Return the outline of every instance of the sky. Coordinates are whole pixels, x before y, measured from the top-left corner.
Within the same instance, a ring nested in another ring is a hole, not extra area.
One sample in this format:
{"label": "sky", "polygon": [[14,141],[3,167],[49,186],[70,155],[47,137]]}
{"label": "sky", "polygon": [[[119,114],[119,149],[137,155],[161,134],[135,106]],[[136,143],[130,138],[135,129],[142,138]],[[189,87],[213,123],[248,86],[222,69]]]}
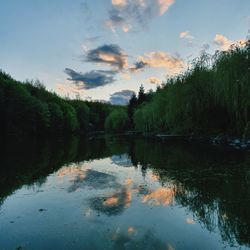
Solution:
{"label": "sky", "polygon": [[243,43],[247,36],[250,25],[250,0],[0,0],[0,69],[8,73],[14,78],[21,81],[36,79],[40,80],[48,89],[57,93],[62,96],[74,97],[79,96],[83,99],[109,101],[120,104],[126,103],[134,92],[137,92],[142,83],[146,91],[153,89],[170,77],[185,71],[192,60],[204,51],[212,54],[216,50],[227,50],[233,42]]}

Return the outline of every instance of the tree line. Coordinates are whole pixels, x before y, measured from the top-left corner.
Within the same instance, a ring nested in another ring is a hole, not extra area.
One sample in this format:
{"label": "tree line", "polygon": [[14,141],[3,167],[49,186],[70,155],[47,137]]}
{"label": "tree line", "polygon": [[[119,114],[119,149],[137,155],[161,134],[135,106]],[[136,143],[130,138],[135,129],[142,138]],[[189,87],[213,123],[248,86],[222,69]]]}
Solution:
{"label": "tree line", "polygon": [[84,101],[77,99],[72,100],[60,97],[55,93],[50,92],[46,90],[45,86],[38,81],[20,82],[15,80],[10,76],[0,70],[0,115],[1,119],[0,126],[1,135],[10,134],[39,135],[46,134],[56,134],[67,133],[69,134],[79,132],[86,133],[90,131],[99,131],[105,129],[105,120],[111,113],[119,111],[123,112],[124,107],[112,105],[107,103],[103,103],[95,101]]}
{"label": "tree line", "polygon": [[86,132],[93,131],[122,132],[126,130],[135,130],[139,132],[157,132],[186,134],[193,133],[209,134],[216,133],[236,134],[245,137],[250,136],[250,42],[248,41],[245,46],[233,46],[227,51],[218,51],[213,55],[203,54],[193,62],[192,66],[183,74],[170,78],[153,92],[145,93],[143,86],[140,87],[138,94],[132,96],[127,106],[119,106],[93,101],[83,101],[79,99],[72,100],[60,97],[56,94],[48,91],[39,81],[21,82],[15,80],[7,74],[0,70],[0,115],[1,119],[0,128],[1,134],[16,133],[36,135],[37,134]]}
{"label": "tree line", "polygon": [[213,55],[203,54],[193,62],[192,66],[183,74],[168,79],[162,86],[157,88],[156,92],[145,95],[142,88],[141,88],[137,97],[133,96],[130,101],[128,107],[128,114],[131,120],[134,129],[141,132],[156,132],[179,133],[183,134],[194,133],[208,134],[215,133],[224,133],[238,135],[245,137],[250,135],[250,40],[243,47],[234,45],[227,51],[218,51]]}

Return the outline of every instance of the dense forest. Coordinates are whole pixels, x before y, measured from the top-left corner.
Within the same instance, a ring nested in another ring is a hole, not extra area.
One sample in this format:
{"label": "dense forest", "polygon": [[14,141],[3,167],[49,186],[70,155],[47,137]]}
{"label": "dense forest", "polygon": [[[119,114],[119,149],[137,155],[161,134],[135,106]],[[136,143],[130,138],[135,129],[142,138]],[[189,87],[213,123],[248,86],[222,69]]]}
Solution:
{"label": "dense forest", "polygon": [[2,134],[15,134],[30,135],[53,134],[69,133],[80,132],[85,133],[91,131],[97,131],[104,130],[105,121],[108,116],[117,113],[125,113],[125,107],[110,105],[112,104],[90,101],[72,100],[60,97],[54,93],[47,91],[43,84],[37,81],[25,82],[24,83],[16,81],[7,74],[3,72],[0,72],[0,118],[1,116],[0,130]]}
{"label": "dense forest", "polygon": [[218,51],[213,55],[203,54],[193,62],[192,66],[184,73],[175,77],[169,79],[154,93],[144,94],[142,86],[139,92],[138,97],[134,96],[131,99],[128,108],[128,113],[135,130],[142,132],[161,132],[185,134],[193,133],[202,134],[212,134],[221,133],[241,136],[245,137],[250,135],[250,40],[243,46],[239,46],[233,45],[229,51]]}
{"label": "dense forest", "polygon": [[135,130],[139,132],[157,132],[185,134],[195,133],[200,134],[216,134],[220,133],[238,135],[247,138],[250,134],[250,42],[248,41],[245,46],[232,46],[229,51],[217,51],[213,56],[204,53],[194,61],[191,67],[183,74],[170,78],[153,92],[146,93],[141,85],[138,95],[132,96],[127,107],[111,105],[107,103],[83,101],[78,99],[73,100],[60,97],[54,93],[48,92],[41,82],[17,82],[4,72],[0,72],[0,115],[1,119],[0,130],[3,134],[29,134],[33,135],[46,134],[54,134],[80,132],[85,133],[93,131],[121,132],[127,130]]}

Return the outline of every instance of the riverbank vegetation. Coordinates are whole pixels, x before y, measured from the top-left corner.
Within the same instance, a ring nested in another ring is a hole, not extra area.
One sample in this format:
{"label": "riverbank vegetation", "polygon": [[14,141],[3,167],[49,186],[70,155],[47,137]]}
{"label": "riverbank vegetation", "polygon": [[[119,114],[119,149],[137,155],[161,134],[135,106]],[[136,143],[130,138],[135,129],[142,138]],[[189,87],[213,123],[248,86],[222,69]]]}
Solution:
{"label": "riverbank vegetation", "polygon": [[91,131],[95,131],[104,130],[105,120],[114,110],[124,110],[124,107],[116,106],[106,103],[92,101],[72,100],[60,97],[54,93],[47,91],[43,84],[37,81],[23,82],[16,81],[7,74],[3,72],[0,72],[0,115],[1,119],[0,128],[1,134],[19,134],[30,135],[55,134],[81,132],[85,133]]}
{"label": "riverbank vegetation", "polygon": [[141,104],[137,103],[140,98],[140,93],[137,99],[133,96],[128,107],[128,112],[132,117],[134,129],[141,132],[160,132],[185,134],[194,133],[202,134],[223,133],[238,135],[245,137],[250,135],[250,45],[248,41],[244,47],[234,46],[228,51],[217,52],[212,56],[203,53],[199,58],[194,61],[192,67],[182,74],[169,79],[154,93],[150,93],[151,96]]}
{"label": "riverbank vegetation", "polygon": [[145,133],[192,134],[204,134],[208,135],[221,133],[231,135],[236,135],[245,138],[250,136],[250,42],[248,41],[245,46],[233,46],[227,51],[218,51],[212,56],[204,53],[197,59],[193,63],[187,71],[180,75],[170,78],[153,92],[145,93],[142,85],[137,96],[133,94],[127,107],[117,106],[107,103],[84,101],[78,99],[72,100],[60,97],[54,93],[47,91],[43,84],[37,81],[21,82],[16,81],[4,72],[0,72],[0,115],[1,119],[0,130],[2,134],[14,134],[18,133],[31,135],[80,132],[85,133],[93,131],[121,132],[127,130],[134,130]]}

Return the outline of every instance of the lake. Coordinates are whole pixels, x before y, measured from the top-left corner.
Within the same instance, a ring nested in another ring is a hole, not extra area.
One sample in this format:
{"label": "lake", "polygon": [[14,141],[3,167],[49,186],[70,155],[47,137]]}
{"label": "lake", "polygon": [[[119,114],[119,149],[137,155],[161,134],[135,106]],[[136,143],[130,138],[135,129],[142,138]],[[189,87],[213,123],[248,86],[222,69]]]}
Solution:
{"label": "lake", "polygon": [[178,144],[164,144],[151,140],[104,136],[99,138],[80,138],[76,137],[53,140],[28,140],[24,141],[7,139],[1,144],[0,163],[0,249],[144,249],[203,249],[250,249],[250,152],[241,152],[204,145]]}

